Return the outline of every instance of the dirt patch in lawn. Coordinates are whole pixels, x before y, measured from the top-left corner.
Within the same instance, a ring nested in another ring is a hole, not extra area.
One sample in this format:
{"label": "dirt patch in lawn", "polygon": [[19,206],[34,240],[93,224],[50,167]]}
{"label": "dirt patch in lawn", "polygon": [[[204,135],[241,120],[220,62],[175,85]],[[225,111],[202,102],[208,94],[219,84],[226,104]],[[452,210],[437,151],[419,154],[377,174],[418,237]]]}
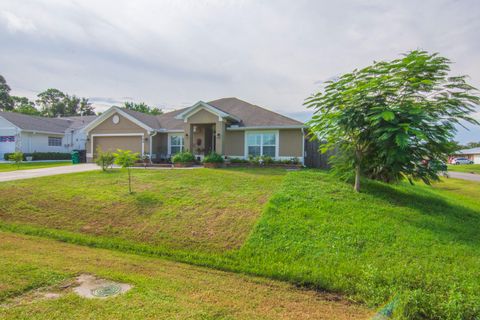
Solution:
{"label": "dirt patch in lawn", "polygon": [[61,283],[56,285],[37,288],[26,292],[10,299],[5,303],[0,305],[0,307],[6,307],[6,308],[37,302],[43,300],[59,299],[68,293],[72,291],[81,297],[92,299],[104,299],[117,296],[130,290],[134,286],[124,283],[120,283],[105,279],[99,278],[90,274],[81,274],[74,279],[70,279]]}
{"label": "dirt patch in lawn", "polygon": [[95,277],[95,276],[87,274],[82,274],[75,279],[78,284],[79,285],[72,290],[80,296],[86,298],[98,298],[103,299],[116,296],[125,292],[126,292],[132,288],[132,286],[128,284],[115,282]]}

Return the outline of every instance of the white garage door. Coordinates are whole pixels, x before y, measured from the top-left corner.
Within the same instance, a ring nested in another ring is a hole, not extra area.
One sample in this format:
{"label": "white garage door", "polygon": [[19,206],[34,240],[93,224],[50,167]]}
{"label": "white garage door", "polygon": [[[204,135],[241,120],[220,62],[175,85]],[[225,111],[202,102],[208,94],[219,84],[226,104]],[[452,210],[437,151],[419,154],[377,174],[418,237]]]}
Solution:
{"label": "white garage door", "polygon": [[15,136],[8,135],[0,135],[0,160],[4,160],[4,154],[6,153],[10,153],[15,152]]}
{"label": "white garage door", "polygon": [[142,136],[103,136],[99,137],[93,137],[94,145],[94,154],[98,146],[104,151],[110,151],[114,152],[118,149],[127,150],[132,150],[130,151],[141,153],[142,151]]}

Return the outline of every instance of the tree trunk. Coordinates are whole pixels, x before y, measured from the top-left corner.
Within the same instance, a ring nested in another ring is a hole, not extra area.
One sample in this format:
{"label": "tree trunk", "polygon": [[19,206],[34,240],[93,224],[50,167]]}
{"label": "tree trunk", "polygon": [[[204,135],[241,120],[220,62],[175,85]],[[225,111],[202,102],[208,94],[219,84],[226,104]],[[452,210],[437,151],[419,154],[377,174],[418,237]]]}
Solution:
{"label": "tree trunk", "polygon": [[357,164],[355,168],[355,179],[354,190],[357,192],[361,191],[360,190],[360,173],[361,171],[360,164]]}
{"label": "tree trunk", "polygon": [[127,168],[128,173],[129,185],[129,191],[130,195],[132,193],[131,186],[131,177],[130,170],[131,169]]}

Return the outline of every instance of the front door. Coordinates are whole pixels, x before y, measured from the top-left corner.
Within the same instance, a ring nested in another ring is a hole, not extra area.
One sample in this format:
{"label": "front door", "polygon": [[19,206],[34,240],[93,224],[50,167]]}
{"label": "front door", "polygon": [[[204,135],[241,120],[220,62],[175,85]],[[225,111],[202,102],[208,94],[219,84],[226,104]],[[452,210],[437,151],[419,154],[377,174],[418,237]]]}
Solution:
{"label": "front door", "polygon": [[205,129],[205,134],[204,138],[205,144],[205,155],[209,154],[215,150],[214,130],[213,126],[206,126]]}

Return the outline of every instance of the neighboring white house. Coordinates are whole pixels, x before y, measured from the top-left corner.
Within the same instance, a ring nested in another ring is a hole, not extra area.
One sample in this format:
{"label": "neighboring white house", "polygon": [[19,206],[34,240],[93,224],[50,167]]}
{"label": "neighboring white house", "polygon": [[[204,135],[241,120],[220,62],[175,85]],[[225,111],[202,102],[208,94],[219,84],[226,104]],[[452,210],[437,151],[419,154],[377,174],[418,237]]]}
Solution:
{"label": "neighboring white house", "polygon": [[458,151],[454,154],[454,157],[463,157],[468,159],[474,162],[474,164],[480,164],[480,148],[473,148],[471,149],[466,149]]}
{"label": "neighboring white house", "polygon": [[24,153],[43,152],[70,152],[73,150],[85,150],[86,136],[82,129],[97,117],[93,116],[54,118],[49,118],[33,116],[10,112],[0,112],[0,160],[3,160],[4,154],[19,151]]}

